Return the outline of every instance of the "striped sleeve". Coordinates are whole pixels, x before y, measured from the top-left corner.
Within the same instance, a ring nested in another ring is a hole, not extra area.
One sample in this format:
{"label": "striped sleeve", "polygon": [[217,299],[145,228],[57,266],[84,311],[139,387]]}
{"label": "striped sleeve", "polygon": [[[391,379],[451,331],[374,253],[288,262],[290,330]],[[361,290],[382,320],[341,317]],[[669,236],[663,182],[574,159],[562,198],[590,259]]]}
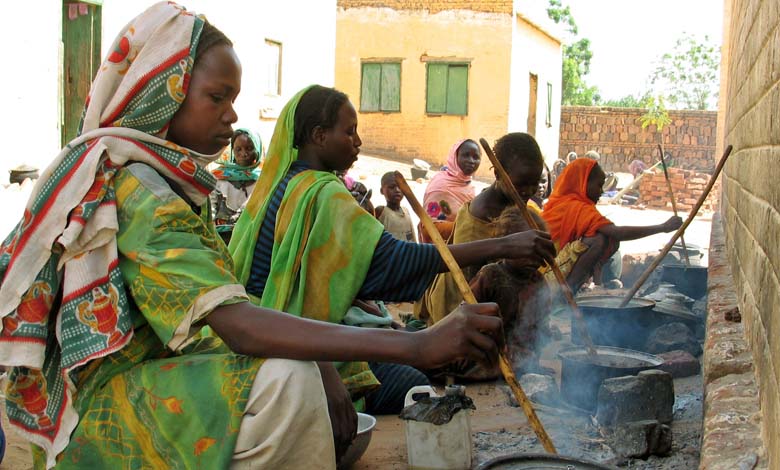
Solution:
{"label": "striped sleeve", "polygon": [[405,301],[414,301],[419,299],[433,280],[438,271],[441,264],[441,258],[433,244],[420,244],[398,240],[385,231],[381,236],[373,255],[367,275],[357,297],[364,300]]}

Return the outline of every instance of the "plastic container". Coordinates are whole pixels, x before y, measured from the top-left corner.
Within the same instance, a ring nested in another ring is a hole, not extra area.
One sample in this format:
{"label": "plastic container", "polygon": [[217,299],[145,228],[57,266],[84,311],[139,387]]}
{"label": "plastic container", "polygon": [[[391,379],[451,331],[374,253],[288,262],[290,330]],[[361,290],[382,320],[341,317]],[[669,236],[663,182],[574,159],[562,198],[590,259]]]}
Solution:
{"label": "plastic container", "polygon": [[[463,470],[470,469],[472,464],[472,444],[469,413],[464,409],[455,414],[448,424],[438,425],[410,420],[405,420],[405,430],[409,470]],[[405,400],[405,407],[414,404],[416,394],[419,400],[420,395],[434,397],[439,396],[431,386],[416,386],[408,391]]]}

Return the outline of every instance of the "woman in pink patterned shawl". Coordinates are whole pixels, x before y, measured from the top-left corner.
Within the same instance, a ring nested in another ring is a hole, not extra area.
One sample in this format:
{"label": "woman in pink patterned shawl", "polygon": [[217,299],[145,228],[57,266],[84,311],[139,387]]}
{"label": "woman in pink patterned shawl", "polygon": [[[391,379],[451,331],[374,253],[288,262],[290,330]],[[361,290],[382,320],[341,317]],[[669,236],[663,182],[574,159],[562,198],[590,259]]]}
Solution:
{"label": "woman in pink patterned shawl", "polygon": [[423,205],[430,216],[435,220],[454,221],[457,212],[462,205],[475,197],[475,190],[472,184],[472,176],[478,168],[481,160],[481,154],[479,146],[476,142],[470,139],[465,139],[457,141],[450,149],[446,166],[432,178],[424,194]]}

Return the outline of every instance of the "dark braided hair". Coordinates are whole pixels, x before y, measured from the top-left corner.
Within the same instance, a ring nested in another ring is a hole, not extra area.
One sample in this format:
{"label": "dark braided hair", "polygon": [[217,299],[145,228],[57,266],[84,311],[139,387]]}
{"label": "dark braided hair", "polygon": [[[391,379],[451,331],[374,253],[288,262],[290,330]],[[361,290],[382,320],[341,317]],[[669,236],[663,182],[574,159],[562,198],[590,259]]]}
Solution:
{"label": "dark braided hair", "polygon": [[507,134],[498,139],[494,146],[494,152],[497,158],[504,168],[508,168],[512,166],[516,160],[520,159],[538,162],[544,164],[543,156],[539,147],[533,136],[526,133],[516,132]]}
{"label": "dark braided hair", "polygon": [[195,62],[197,63],[198,60],[207,50],[216,45],[222,45],[233,46],[232,42],[224,33],[207,21],[205,21],[198,42],[195,54]]}
{"label": "dark braided hair", "polygon": [[349,102],[346,94],[333,88],[328,88],[319,85],[315,85],[304,93],[299,102],[295,112],[294,121],[294,131],[293,148],[300,148],[311,140],[312,133],[317,126],[323,129],[331,129],[337,124],[339,110],[343,104]]}

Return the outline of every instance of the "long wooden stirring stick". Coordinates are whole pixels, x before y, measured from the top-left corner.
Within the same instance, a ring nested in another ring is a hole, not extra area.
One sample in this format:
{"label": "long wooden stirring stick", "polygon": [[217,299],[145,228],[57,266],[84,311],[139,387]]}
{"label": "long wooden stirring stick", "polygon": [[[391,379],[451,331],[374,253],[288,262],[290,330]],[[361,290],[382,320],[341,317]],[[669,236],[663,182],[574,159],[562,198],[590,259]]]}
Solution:
{"label": "long wooden stirring stick", "polygon": [[[509,192],[510,197],[520,210],[525,220],[532,229],[540,230],[540,228],[536,221],[529,213],[526,204],[520,196],[502,165],[493,152],[489,144],[484,138],[480,138],[480,142],[498,175],[504,189]],[[548,265],[552,270],[567,301],[572,310],[576,325],[581,338],[587,349],[588,354],[591,356],[597,355],[589,334],[587,330],[583,316],[575,301],[573,293],[569,287],[564,276],[556,262],[554,260],[553,263]]]}
{"label": "long wooden stirring stick", "polygon": [[[671,202],[674,215],[678,216],[676,200],[669,175],[667,166],[665,160],[665,155],[662,144],[659,144],[658,147],[660,154],[662,166]],[[681,234],[680,239],[683,251],[686,267],[691,267],[686,244],[683,236]]]}
{"label": "long wooden stirring stick", "polygon": [[[413,193],[401,173],[396,171],[394,175],[396,183],[418,216],[448,268],[465,302],[469,304],[477,304],[476,299],[465,277],[438,230]],[[521,406],[533,429],[546,451],[553,454],[557,453],[555,446],[544,428],[528,398],[518,381],[512,368],[504,352],[499,354],[499,365],[504,378],[510,387],[516,400]]]}
{"label": "long wooden stirring stick", "polygon": [[676,241],[684,232],[693,220],[709,194],[729,156],[732,150],[732,146],[728,145],[716,167],[715,170],[703,192],[700,196],[696,204],[683,224],[675,233],[670,240],[651,264],[643,273],[623,299],[620,306],[623,307],[627,305],[636,293],[669,252]]}

